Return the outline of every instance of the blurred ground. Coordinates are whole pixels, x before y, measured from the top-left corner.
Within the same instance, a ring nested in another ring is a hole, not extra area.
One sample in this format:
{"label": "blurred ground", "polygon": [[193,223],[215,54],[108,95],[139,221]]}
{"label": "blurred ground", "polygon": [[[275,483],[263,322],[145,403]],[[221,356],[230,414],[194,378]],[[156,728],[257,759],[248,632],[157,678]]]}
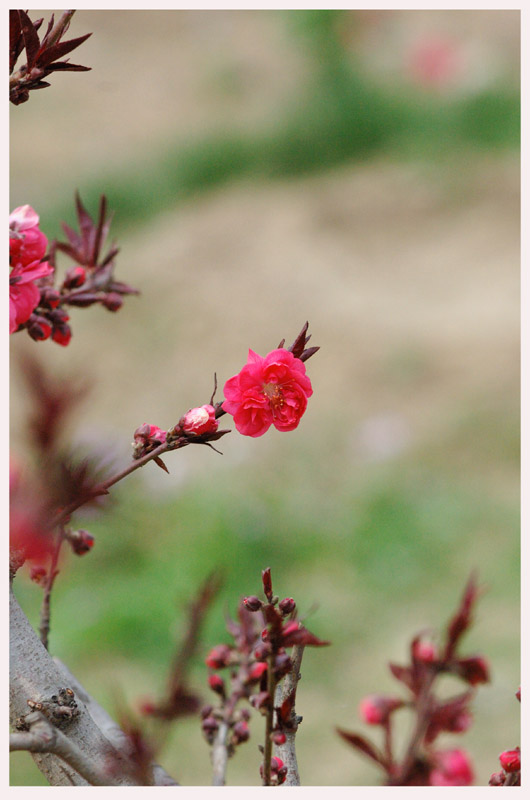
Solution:
{"label": "blurred ground", "polygon": [[[153,467],[123,485],[112,513],[100,520],[79,518],[97,535],[97,547],[86,562],[71,564],[58,581],[51,646],[111,712],[117,683],[130,702],[161,687],[173,637],[182,629],[182,604],[211,567],[226,571],[226,590],[208,627],[205,649],[222,638],[223,608],[234,610],[238,596],[258,591],[260,568],[271,565],[278,593],[295,596],[303,612],[319,604],[306,623],[316,634],[332,640],[333,648],[306,653],[300,695],[304,724],[299,737],[301,772],[305,785],[373,784],[378,776],[335,738],[334,725],[356,729],[358,699],[374,690],[393,691],[385,662],[404,659],[407,641],[418,629],[446,622],[473,567],[488,588],[468,647],[490,657],[494,682],[478,694],[475,726],[464,739],[477,765],[477,783],[486,783],[501,749],[518,741],[518,706],[512,695],[518,687],[519,325],[519,165],[517,148],[475,147],[472,142],[429,158],[400,157],[386,150],[338,164],[331,170],[273,182],[246,177],[163,211],[122,229],[117,275],[142,289],[116,316],[95,308],[73,314],[74,339],[68,348],[12,337],[13,370],[20,351],[37,348],[44,363],[59,374],[83,373],[95,384],[70,434],[124,463],[134,428],[145,420],[167,428],[189,407],[209,401],[215,371],[221,385],[243,365],[249,346],[263,355],[284,337],[290,342],[307,318],[321,352],[307,364],[315,391],[299,429],[286,438],[274,431],[258,441],[232,434],[222,441],[224,457],[192,447],[168,459],[170,477]],[[250,133],[279,112],[310,69],[312,48],[301,48],[290,24],[273,12],[180,12],[176,15],[79,11],[72,34],[95,31],[75,60],[95,66],[92,73],[61,76],[12,113],[12,206],[29,201],[46,217],[46,205],[65,205],[76,187],[95,177],[118,164],[132,173],[157,160],[157,145],[173,137],[184,143],[223,126]],[[396,81],[412,45],[427,34],[456,38],[471,65],[464,75],[508,83],[517,72],[518,15],[513,12],[399,12],[347,26],[349,47],[384,84]],[[177,729],[161,760],[182,783],[207,783],[208,756],[195,720]],[[231,783],[255,783],[257,736],[229,766]],[[12,382],[12,446],[21,448],[26,407],[16,374]],[[34,615],[40,591],[20,576],[17,591],[29,613]],[[13,759],[12,783],[38,782],[19,753]],[[457,81],[458,92],[472,95],[478,81]],[[196,686],[205,681],[201,658],[196,658]],[[484,51],[496,76],[479,71]],[[385,57],[374,61],[374,40]]]}

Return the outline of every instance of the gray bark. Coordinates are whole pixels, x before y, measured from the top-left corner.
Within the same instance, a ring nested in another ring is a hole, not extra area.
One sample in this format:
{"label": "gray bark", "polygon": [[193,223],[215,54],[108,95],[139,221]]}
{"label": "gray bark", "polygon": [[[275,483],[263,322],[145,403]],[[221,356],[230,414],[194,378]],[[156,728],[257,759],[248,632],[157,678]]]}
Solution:
{"label": "gray bark", "polygon": [[[93,763],[95,772],[104,772],[108,765],[114,765],[109,773],[108,785],[122,786],[138,785],[131,776],[123,750],[126,739],[125,735],[104,709],[95,702],[61,663],[54,661],[39,639],[17,601],[10,586],[10,724],[14,728],[19,717],[25,717],[31,710],[27,704],[28,700],[42,701],[50,698],[66,687],[73,689],[79,712],[77,716],[62,727],[62,732],[77,750],[81,751],[85,759]],[[75,769],[58,756],[50,753],[31,753],[37,765],[52,786],[84,786],[92,784]],[[175,785],[174,781],[157,765],[153,765],[153,776],[155,785]]]}

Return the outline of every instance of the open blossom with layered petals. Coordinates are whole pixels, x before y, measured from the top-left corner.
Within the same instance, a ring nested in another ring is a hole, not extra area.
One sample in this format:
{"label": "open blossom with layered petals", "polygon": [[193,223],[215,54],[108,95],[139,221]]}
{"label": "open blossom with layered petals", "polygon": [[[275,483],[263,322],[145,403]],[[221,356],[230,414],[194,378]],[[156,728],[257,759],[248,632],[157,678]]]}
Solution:
{"label": "open blossom with layered petals", "polygon": [[289,431],[296,428],[307,407],[307,400],[312,394],[313,390],[303,362],[286,349],[275,349],[263,358],[250,349],[247,363],[238,374],[228,380],[224,388],[225,399],[222,405],[224,411],[232,415],[237,430],[244,435],[255,437],[262,436],[272,424],[278,431]]}
{"label": "open blossom with layered petals", "polygon": [[15,265],[10,274],[9,296],[10,300],[10,333],[16,331],[19,326],[28,320],[40,300],[40,291],[33,281],[51,274],[53,270],[47,262],[34,261],[26,265],[20,263]]}
{"label": "open blossom with layered petals", "polygon": [[10,261],[12,268],[10,276],[10,333],[16,331],[20,325],[27,321],[38,304],[40,299],[40,291],[35,284],[36,280],[51,274],[53,270],[48,263],[41,261],[45,254],[47,246],[47,237],[38,229],[39,215],[28,205],[16,208],[9,217],[10,237]]}
{"label": "open blossom with layered petals", "polygon": [[30,205],[26,205],[16,208],[9,216],[10,240],[10,255],[12,263],[25,264],[40,260],[44,257],[47,246],[47,238],[38,228],[39,216]]}

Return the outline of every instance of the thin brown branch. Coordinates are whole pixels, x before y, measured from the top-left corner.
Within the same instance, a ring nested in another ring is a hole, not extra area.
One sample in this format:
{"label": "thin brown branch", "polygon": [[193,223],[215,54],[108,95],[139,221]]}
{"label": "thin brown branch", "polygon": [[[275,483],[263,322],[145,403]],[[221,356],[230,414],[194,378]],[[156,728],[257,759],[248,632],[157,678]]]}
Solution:
{"label": "thin brown branch", "polygon": [[57,565],[60,552],[64,539],[64,530],[61,525],[60,529],[57,533],[57,541],[52,556],[44,591],[40,614],[40,622],[39,631],[41,642],[48,651],[49,648],[50,614],[51,594],[55,580],[58,574]]}

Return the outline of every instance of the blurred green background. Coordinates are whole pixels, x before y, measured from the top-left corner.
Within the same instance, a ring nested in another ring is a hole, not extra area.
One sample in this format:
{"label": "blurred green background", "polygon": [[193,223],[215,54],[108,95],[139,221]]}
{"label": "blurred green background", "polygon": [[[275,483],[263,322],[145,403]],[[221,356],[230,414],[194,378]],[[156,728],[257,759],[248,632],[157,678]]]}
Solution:
{"label": "blurred green background", "polygon": [[[263,355],[285,337],[290,342],[307,318],[320,353],[307,364],[315,392],[297,431],[250,440],[234,432],[220,442],[223,457],[198,447],[168,456],[169,477],[152,464],[117,487],[106,515],[78,514],[75,523],[90,529],[98,541],[90,556],[66,561],[53,595],[51,648],[110,712],[115,714],[117,695],[132,705],[163,691],[169,657],[183,632],[186,604],[211,569],[223,573],[226,586],[209,616],[191,680],[207,701],[205,654],[214,643],[228,640],[223,621],[242,595],[260,592],[260,569],[270,565],[277,594],[294,596],[310,630],[334,644],[305,652],[298,702],[304,720],[296,740],[304,785],[371,785],[379,774],[337,738],[333,727],[363,730],[356,708],[365,693],[400,690],[387,670],[387,661],[404,661],[411,636],[424,627],[439,629],[453,612],[472,568],[487,589],[463,650],[487,655],[494,680],[477,694],[473,728],[440,744],[466,746],[475,762],[477,784],[486,784],[501,750],[519,744],[519,535],[519,12],[505,11],[79,11],[70,34],[94,33],[71,58],[93,71],[52,76],[51,85],[11,111],[11,207],[30,202],[49,238],[60,235],[59,220],[74,222],[73,195],[77,188],[92,211],[103,191],[115,212],[113,230],[121,246],[116,276],[142,289],[115,316],[97,307],[72,313],[74,336],[68,348],[12,336],[12,449],[24,455],[27,399],[17,374],[18,355],[29,349],[55,374],[88,376],[94,387],[67,434],[120,466],[128,462],[133,430],[145,420],[167,429],[190,407],[209,401],[215,371],[221,385],[243,366],[249,346]],[[177,723],[158,760],[183,784],[209,784],[209,754],[196,719]],[[257,785],[261,723],[255,719],[251,739],[229,764],[228,782]],[[12,755],[12,785],[39,785],[44,781],[26,753]],[[32,622],[37,623],[41,590],[20,573],[15,591]]]}

